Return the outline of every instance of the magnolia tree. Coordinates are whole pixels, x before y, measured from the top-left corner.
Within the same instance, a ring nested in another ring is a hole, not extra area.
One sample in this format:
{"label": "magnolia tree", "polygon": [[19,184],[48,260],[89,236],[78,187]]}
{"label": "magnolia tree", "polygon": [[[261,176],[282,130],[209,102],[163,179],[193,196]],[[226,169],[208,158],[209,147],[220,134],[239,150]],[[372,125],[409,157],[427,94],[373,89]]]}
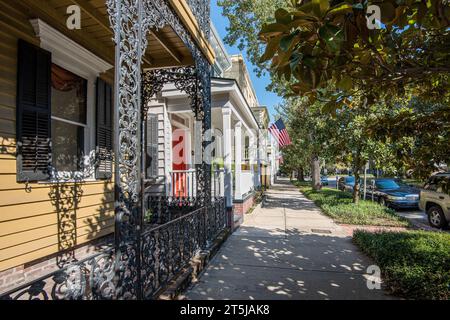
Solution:
{"label": "magnolia tree", "polygon": [[[275,10],[272,22],[263,24],[260,34],[260,40],[267,45],[259,63],[270,61],[270,68],[273,73],[289,82],[291,94],[307,95],[313,100],[320,98],[327,100],[326,110],[331,111],[353,102],[351,98],[357,95],[363,95],[371,105],[376,99],[403,95],[406,88],[418,88],[413,94],[438,97],[447,96],[450,52],[449,48],[450,38],[449,23],[450,7],[446,0],[423,1],[405,0],[377,1],[341,1],[314,0],[310,1],[292,1],[291,5]],[[368,10],[375,7],[379,9],[381,23],[379,28],[372,28],[367,17]],[[324,89],[331,85],[335,85],[334,93]]]}
{"label": "magnolia tree", "polygon": [[[293,156],[301,150],[310,155],[311,145],[320,146],[319,153],[334,154],[334,161],[340,161],[351,167],[358,174],[369,159],[384,171],[395,173],[411,170],[422,176],[432,171],[436,164],[450,161],[448,144],[450,131],[448,125],[450,117],[448,86],[450,67],[450,55],[449,2],[444,0],[335,1],[245,0],[240,1],[218,0],[230,22],[226,42],[231,45],[237,44],[242,49],[246,48],[249,58],[256,66],[259,73],[268,72],[273,79],[269,89],[297,101],[289,107],[290,134],[296,136],[290,149]],[[315,117],[321,120],[329,130],[315,131],[316,127],[307,125]],[[358,198],[359,187],[356,183],[354,193],[355,203]],[[298,159],[297,163],[304,163],[305,159]],[[301,107],[295,106],[300,101]]]}

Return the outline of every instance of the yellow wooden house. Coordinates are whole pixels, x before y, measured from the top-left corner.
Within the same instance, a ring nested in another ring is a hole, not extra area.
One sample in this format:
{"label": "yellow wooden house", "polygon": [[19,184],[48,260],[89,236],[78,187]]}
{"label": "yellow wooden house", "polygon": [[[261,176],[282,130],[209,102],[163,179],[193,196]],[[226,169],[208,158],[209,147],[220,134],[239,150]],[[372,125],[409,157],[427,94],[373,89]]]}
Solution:
{"label": "yellow wooden house", "polygon": [[[107,0],[0,0],[0,293],[37,278],[68,263],[79,260],[109,243],[115,228],[114,217],[114,169],[109,158],[99,158],[99,154],[111,152],[114,139],[114,83],[116,59],[114,37]],[[146,50],[142,59],[142,70],[149,69],[192,65],[194,61],[191,51],[170,23],[148,30]],[[214,56],[196,9],[186,0],[165,0],[161,2],[184,28],[209,63],[213,62]],[[141,6],[154,5],[158,2],[143,0],[123,0],[131,3],[140,2]],[[97,165],[87,172],[82,164],[97,161]],[[79,29],[70,24],[77,18],[78,9],[80,14]]]}

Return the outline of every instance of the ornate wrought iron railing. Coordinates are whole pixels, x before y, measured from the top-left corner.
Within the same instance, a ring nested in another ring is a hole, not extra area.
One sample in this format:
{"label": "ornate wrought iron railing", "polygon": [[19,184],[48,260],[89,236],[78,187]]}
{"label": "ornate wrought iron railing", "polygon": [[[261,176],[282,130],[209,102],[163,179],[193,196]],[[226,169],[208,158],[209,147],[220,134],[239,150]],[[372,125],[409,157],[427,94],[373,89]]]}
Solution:
{"label": "ornate wrought iron railing", "polygon": [[0,296],[0,300],[85,300],[112,299],[114,296],[114,286],[113,281],[115,261],[115,254],[113,248],[85,259],[53,272],[33,281],[20,286],[9,291]]}
{"label": "ornate wrought iron railing", "polygon": [[211,203],[212,203],[207,212],[208,221],[207,228],[207,245],[209,246],[210,242],[214,240],[222,231],[228,227],[228,220],[226,206],[225,197],[214,197]]}
{"label": "ornate wrought iron railing", "polygon": [[[112,248],[85,259],[14,289],[0,296],[1,300],[86,300],[127,299],[139,297],[145,299],[151,299],[173,279],[189,262],[200,250],[208,248],[211,243],[227,226],[227,219],[224,198],[214,198],[210,205],[202,207],[173,219],[169,222],[164,224],[146,228],[141,234],[139,244],[139,259],[130,260],[130,250],[134,250],[134,246],[123,246],[118,252]],[[135,290],[134,295],[129,296],[131,290],[120,290],[124,283],[118,284],[117,280],[122,281],[126,277]],[[135,273],[140,269],[140,277]],[[122,273],[129,273],[125,277]]]}
{"label": "ornate wrought iron railing", "polygon": [[194,197],[184,197],[162,196],[155,196],[146,194],[146,210],[144,213],[144,222],[147,226],[150,225],[160,225],[166,223],[185,215],[201,207],[200,206],[198,199]]}
{"label": "ornate wrought iron railing", "polygon": [[226,228],[227,220],[225,209],[225,203],[223,198],[217,198],[211,206],[202,207],[188,214],[179,217],[163,225],[144,231],[142,238],[142,247],[141,251],[143,256],[141,269],[143,282],[142,281],[143,299],[150,299],[189,264],[189,262],[199,250],[207,248],[220,232]]}

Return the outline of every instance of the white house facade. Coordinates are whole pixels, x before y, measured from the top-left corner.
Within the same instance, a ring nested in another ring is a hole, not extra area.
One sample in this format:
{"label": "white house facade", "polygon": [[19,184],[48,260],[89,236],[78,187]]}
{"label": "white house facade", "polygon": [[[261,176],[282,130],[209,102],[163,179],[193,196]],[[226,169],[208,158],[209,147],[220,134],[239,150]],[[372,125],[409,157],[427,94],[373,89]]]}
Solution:
{"label": "white house facade", "polygon": [[[245,213],[254,205],[255,195],[264,182],[266,189],[273,182],[275,158],[275,154],[270,152],[271,141],[267,131],[269,115],[266,107],[260,106],[243,59],[241,55],[229,56],[213,25],[210,40],[216,56],[216,61],[212,68],[211,91],[211,142],[209,146],[212,181],[212,196],[225,196],[227,209],[233,212],[233,223],[235,227],[241,224]],[[179,90],[176,83],[167,83],[159,95],[150,102],[147,118],[147,161],[146,175],[150,182],[146,191],[151,194],[178,197],[195,197],[196,189],[196,170],[201,161],[198,157],[201,153],[201,141],[197,135],[200,124],[195,122],[195,117],[190,106],[191,102],[187,93]]]}

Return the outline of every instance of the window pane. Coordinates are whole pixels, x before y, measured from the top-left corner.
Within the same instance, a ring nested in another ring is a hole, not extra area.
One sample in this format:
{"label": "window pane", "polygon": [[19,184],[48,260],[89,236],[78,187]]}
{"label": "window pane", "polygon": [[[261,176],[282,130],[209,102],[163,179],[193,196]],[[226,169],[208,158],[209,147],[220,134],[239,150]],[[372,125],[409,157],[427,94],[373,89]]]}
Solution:
{"label": "window pane", "polygon": [[85,124],[86,122],[86,95],[87,81],[80,77],[52,63],[52,74],[51,79],[52,89],[52,116],[54,116],[68,120]]}
{"label": "window pane", "polygon": [[83,149],[83,127],[71,124],[56,120],[52,120],[52,135],[53,165],[57,171],[74,171],[78,170],[81,156],[81,152]]}
{"label": "window pane", "polygon": [[436,191],[442,193],[446,192],[446,182],[445,177],[440,177],[436,179]]}
{"label": "window pane", "polygon": [[381,180],[376,182],[376,187],[380,189],[397,189],[401,187],[393,180]]}

